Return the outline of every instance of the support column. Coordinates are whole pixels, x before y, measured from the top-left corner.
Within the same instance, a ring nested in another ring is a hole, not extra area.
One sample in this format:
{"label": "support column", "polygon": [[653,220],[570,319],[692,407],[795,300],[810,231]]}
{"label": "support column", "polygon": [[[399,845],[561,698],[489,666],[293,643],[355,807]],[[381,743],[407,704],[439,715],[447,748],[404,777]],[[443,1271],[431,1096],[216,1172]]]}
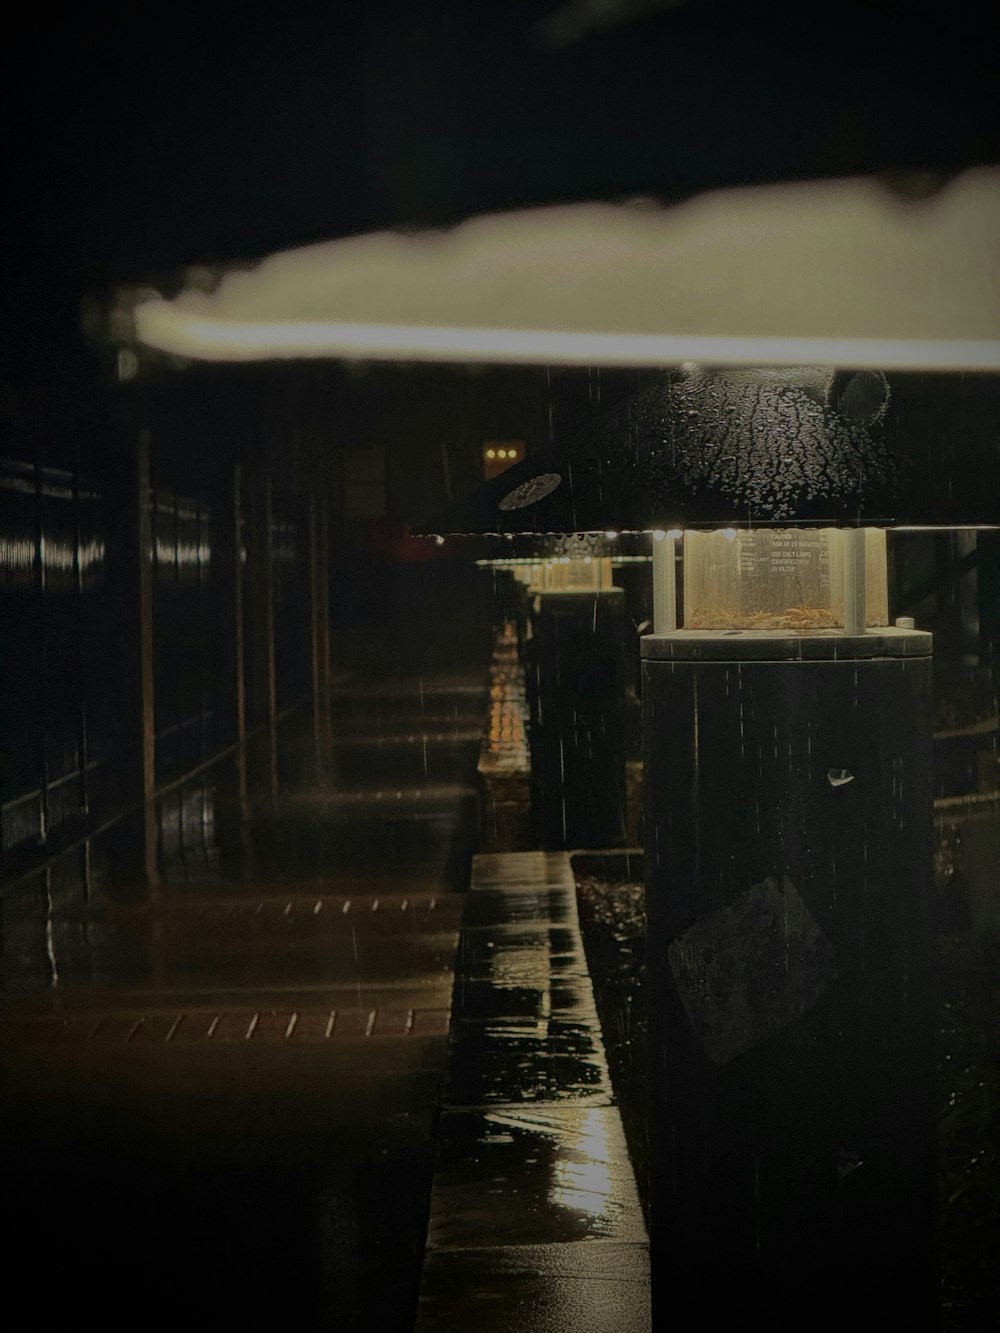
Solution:
{"label": "support column", "polygon": [[319,610],[319,590],[318,521],[316,496],[312,495],[309,500],[309,540],[311,683],[312,692],[314,746],[317,764],[321,762],[321,692]]}
{"label": "support column", "polygon": [[242,492],[242,467],[236,463],[233,474],[233,522],[234,544],[233,607],[234,639],[234,678],[235,687],[238,794],[241,814],[245,808],[248,792],[246,740],[246,660],[244,598],[243,538],[244,530]]}
{"label": "support column", "polygon": [[329,586],[326,500],[312,495],[309,510],[311,596],[311,642],[314,742],[318,769],[322,774],[329,760],[331,743],[330,656],[329,612],[328,598]]}
{"label": "support column", "polygon": [[332,745],[332,701],[331,697],[332,679],[330,616],[330,555],[329,532],[329,502],[325,495],[320,502],[319,516],[320,553],[321,633],[321,670],[323,686],[325,742],[328,747]]}
{"label": "support column", "polygon": [[1000,697],[1000,535],[996,532],[978,532],[976,540],[977,564],[977,588],[979,603],[980,640],[984,663],[992,673],[995,693]]}
{"label": "support column", "polygon": [[[73,561],[77,671],[79,679],[79,696],[77,707],[78,794],[80,813],[87,820],[90,815],[88,708],[87,663],[85,659],[85,602],[83,558],[83,539],[80,490],[80,450],[78,442],[74,447],[72,482],[74,521],[73,539],[74,543]],[[90,893],[89,866],[89,843],[86,843],[87,853],[84,859],[84,888],[88,900]]]}
{"label": "support column", "polygon": [[34,663],[37,677],[34,683],[38,701],[37,730],[37,757],[39,789],[39,814],[38,839],[40,847],[47,847],[49,838],[49,791],[50,779],[48,745],[48,733],[51,712],[47,667],[49,624],[45,553],[45,532],[43,502],[44,488],[44,470],[42,462],[36,457],[34,475],[35,524],[33,560],[33,590],[32,607],[37,656]]}
{"label": "support column", "polygon": [[681,631],[642,639],[651,1118],[651,1226],[654,1310],[665,1326],[681,1281],[707,1326],[734,1327],[760,1319],[771,1328],[840,1327],[862,1308],[875,1323],[931,1333],[937,1328],[934,1005],[931,858],[931,635],[894,629],[858,635]]}
{"label": "support column", "polygon": [[618,587],[598,590],[544,591],[536,594],[531,671],[533,807],[540,845],[547,849],[623,846],[626,822],[625,632],[623,591]]}
{"label": "support column", "polygon": [[265,483],[264,525],[265,529],[265,555],[264,620],[267,705],[269,783],[272,798],[277,796],[278,782],[277,700],[274,595],[273,484],[270,474]]}
{"label": "support column", "polygon": [[152,498],[149,430],[144,428],[139,431],[138,443],[136,500],[139,613],[139,645],[141,732],[141,766],[143,821],[144,874],[148,885],[155,888],[159,883],[158,860],[158,826],[156,796],[156,757],[154,647]]}

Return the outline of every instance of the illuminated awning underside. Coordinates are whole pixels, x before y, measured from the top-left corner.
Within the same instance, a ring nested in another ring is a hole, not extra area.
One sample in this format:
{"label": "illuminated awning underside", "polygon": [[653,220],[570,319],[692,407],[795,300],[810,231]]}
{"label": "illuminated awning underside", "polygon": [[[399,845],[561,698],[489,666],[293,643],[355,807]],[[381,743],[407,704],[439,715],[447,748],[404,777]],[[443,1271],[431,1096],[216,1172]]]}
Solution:
{"label": "illuminated awning underside", "polygon": [[715,191],[670,208],[647,202],[621,205],[581,204],[476,218],[445,232],[383,233],[338,240],[272,256],[250,270],[226,272],[211,292],[185,289],[172,301],[151,294],[134,308],[136,341],[146,346],[194,360],[245,361],[315,357],[384,360],[607,365],[669,365],[692,359],[704,365],[834,365],[891,369],[1000,370],[1000,168],[969,169],[929,200],[903,201],[875,180],[858,179]]}

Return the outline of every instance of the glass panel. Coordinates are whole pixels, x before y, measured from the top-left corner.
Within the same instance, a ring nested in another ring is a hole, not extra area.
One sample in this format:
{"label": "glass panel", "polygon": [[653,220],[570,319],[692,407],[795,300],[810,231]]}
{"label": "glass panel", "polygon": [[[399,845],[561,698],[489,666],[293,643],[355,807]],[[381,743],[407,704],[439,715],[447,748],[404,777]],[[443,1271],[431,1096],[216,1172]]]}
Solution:
{"label": "glass panel", "polygon": [[[849,534],[845,529],[728,529],[711,532],[687,531],[683,544],[685,629],[765,629],[799,631],[840,628],[844,625],[845,549]],[[887,568],[885,532],[870,528],[865,531],[867,610],[867,625],[882,626],[888,624]]]}
{"label": "glass panel", "polygon": [[611,559],[607,557],[573,559],[568,557],[562,557],[545,563],[541,566],[541,583],[536,585],[546,590],[585,591],[613,587]]}

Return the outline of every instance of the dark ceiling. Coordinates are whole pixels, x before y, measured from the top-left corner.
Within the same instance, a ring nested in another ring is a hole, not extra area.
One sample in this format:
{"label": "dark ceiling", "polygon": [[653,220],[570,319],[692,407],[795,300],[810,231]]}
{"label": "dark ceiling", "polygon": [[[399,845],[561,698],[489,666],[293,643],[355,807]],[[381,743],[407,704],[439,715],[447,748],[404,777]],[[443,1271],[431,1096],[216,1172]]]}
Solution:
{"label": "dark ceiling", "polygon": [[376,226],[446,224],[478,212],[577,199],[647,195],[669,200],[720,185],[872,172],[893,176],[907,189],[924,189],[969,164],[1000,160],[1000,106],[993,46],[981,6],[953,2],[945,14],[863,0],[820,6],[692,0],[440,0],[358,5],[250,0],[177,1],[163,6],[110,3],[59,12],[41,6],[10,22],[3,56],[9,196],[4,218],[8,364],[41,358],[53,329],[75,323],[81,291],[89,284],[155,275],[188,263],[247,258]]}

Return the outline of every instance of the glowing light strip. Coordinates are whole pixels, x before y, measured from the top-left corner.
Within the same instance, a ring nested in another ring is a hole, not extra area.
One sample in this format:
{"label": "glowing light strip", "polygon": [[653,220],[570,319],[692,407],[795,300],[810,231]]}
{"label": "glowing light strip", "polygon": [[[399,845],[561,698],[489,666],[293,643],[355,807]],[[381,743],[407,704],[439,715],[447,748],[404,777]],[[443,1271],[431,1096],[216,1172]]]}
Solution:
{"label": "glowing light strip", "polygon": [[1000,341],[982,340],[955,341],[927,339],[773,337],[654,334],[352,323],[317,321],[236,322],[187,316],[175,310],[165,301],[148,301],[135,308],[137,340],[149,347],[193,360],[230,361],[336,357],[361,359],[546,364],[654,366],[678,364],[686,360],[717,366],[800,364],[881,368],[886,370],[925,369],[1000,371]]}
{"label": "glowing light strip", "polygon": [[498,557],[494,559],[484,558],[474,560],[477,566],[502,568],[541,565],[548,563],[575,561],[589,561],[593,559],[609,559],[614,566],[637,563],[651,564],[652,557],[647,555],[617,556],[592,556],[554,557],[550,555],[533,557]]}

